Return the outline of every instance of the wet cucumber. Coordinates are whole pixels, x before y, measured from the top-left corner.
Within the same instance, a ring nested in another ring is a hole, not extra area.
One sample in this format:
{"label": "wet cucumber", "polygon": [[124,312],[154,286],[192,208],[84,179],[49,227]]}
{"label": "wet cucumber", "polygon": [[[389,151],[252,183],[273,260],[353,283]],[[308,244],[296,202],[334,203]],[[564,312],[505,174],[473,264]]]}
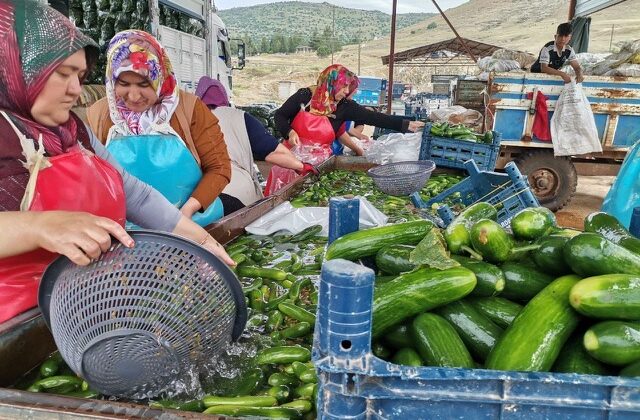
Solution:
{"label": "wet cucumber", "polygon": [[522,240],[535,240],[551,232],[556,226],[556,218],[552,211],[544,207],[533,207],[526,208],[517,213],[510,221],[510,226],[515,238]]}
{"label": "wet cucumber", "polygon": [[499,294],[505,288],[505,280],[504,275],[501,269],[495,265],[474,259],[462,256],[452,255],[451,258],[458,262],[462,266],[474,272],[477,280],[476,288],[469,294],[472,296],[493,296]]}
{"label": "wet cucumber", "polygon": [[605,363],[617,366],[623,366],[640,360],[640,322],[622,321],[605,321],[594,325],[585,333],[583,341],[584,346],[591,356]]}
{"label": "wet cucumber", "polygon": [[511,256],[512,250],[514,246],[514,241],[507,233],[497,222],[488,219],[484,219],[474,224],[470,231],[470,239],[474,249],[481,254],[483,258],[487,261],[495,263],[500,263],[508,260]]}
{"label": "wet cucumber", "polygon": [[578,334],[573,334],[561,350],[552,368],[552,372],[586,374],[603,375],[607,375],[611,374],[611,370],[604,364],[590,356],[583,346],[583,333]]}
{"label": "wet cucumber", "polygon": [[626,274],[610,274],[606,275],[590,277],[582,280],[573,287],[570,294],[570,302],[574,309],[585,316],[602,319],[617,319],[636,320],[640,319],[640,275]]}
{"label": "wet cucumber", "polygon": [[632,274],[640,274],[640,255],[629,250],[606,239],[598,234],[592,233],[582,233],[570,239],[563,249],[565,260],[574,272],[584,277],[588,277],[609,274],[621,273]]}
{"label": "wet cucumber", "polygon": [[421,268],[402,275],[390,282],[375,287],[374,292],[372,322],[372,336],[377,337],[390,327],[408,318],[423,312],[459,299],[470,293],[476,287],[476,278],[473,272],[463,267],[456,267],[444,270],[439,270],[431,268]]}
{"label": "wet cucumber", "polygon": [[615,217],[603,212],[596,212],[587,216],[584,221],[584,231],[597,233],[614,243],[619,245],[637,254],[640,254],[640,240],[632,235],[630,233]]}
{"label": "wet cucumber", "polygon": [[301,418],[302,413],[299,409],[288,407],[255,407],[236,405],[217,405],[208,408],[202,413],[207,414],[213,414],[236,417],[249,417],[270,418],[293,419]]}
{"label": "wet cucumber", "polygon": [[571,267],[566,263],[563,252],[565,244],[569,241],[570,237],[561,235],[552,234],[538,239],[535,243],[541,247],[531,252],[531,258],[539,269],[544,272],[551,275],[558,276],[572,273]]}
{"label": "wet cucumber", "polygon": [[415,246],[405,245],[392,245],[387,247],[386,247],[379,250],[376,255],[376,265],[379,270],[387,274],[395,275],[412,270],[417,266],[409,261],[411,251],[415,250]]}
{"label": "wet cucumber", "polygon": [[430,313],[423,313],[415,318],[412,324],[412,332],[415,338],[415,345],[421,357],[427,366],[450,367],[463,367],[470,368],[474,367],[474,362],[464,344],[454,328],[448,321],[438,315]]}
{"label": "wet cucumber", "polygon": [[398,350],[394,356],[392,362],[399,365],[413,366],[415,367],[424,365],[420,356],[416,351],[411,348],[403,348]]}
{"label": "wet cucumber", "polygon": [[471,297],[468,300],[480,313],[492,321],[501,328],[505,329],[512,323],[515,318],[522,310],[523,306],[502,297],[483,297],[479,298]]}
{"label": "wet cucumber", "polygon": [[386,344],[394,349],[399,350],[403,348],[410,347],[413,345],[413,338],[407,326],[403,324],[397,324],[387,330],[383,338]]}
{"label": "wet cucumber", "polygon": [[556,279],[533,298],[518,315],[497,342],[486,360],[485,367],[490,369],[524,371],[548,371],[552,366],[565,343],[577,326],[579,321],[579,316],[569,305],[569,293],[572,287],[581,279],[573,274]]}
{"label": "wet cucumber", "polygon": [[459,254],[463,252],[471,245],[470,230],[474,224],[483,219],[497,220],[497,212],[494,206],[485,202],[478,202],[464,209],[447,227],[443,233],[449,251],[454,254]]}
{"label": "wet cucumber", "polygon": [[459,300],[437,309],[435,312],[451,323],[471,354],[478,362],[483,362],[486,358],[498,339],[502,335],[503,330],[476,310],[470,303],[463,300]]}
{"label": "wet cucumber", "polygon": [[384,226],[353,232],[345,235],[337,239],[328,246],[325,256],[326,260],[341,258],[349,260],[356,260],[362,257],[375,255],[381,249],[387,246],[396,244],[417,245],[434,226],[432,222],[424,220],[415,221]]}
{"label": "wet cucumber", "polygon": [[544,273],[529,265],[523,263],[511,262],[505,262],[501,267],[505,280],[505,286],[501,294],[502,297],[511,300],[524,302],[528,301],[553,281],[554,277]]}

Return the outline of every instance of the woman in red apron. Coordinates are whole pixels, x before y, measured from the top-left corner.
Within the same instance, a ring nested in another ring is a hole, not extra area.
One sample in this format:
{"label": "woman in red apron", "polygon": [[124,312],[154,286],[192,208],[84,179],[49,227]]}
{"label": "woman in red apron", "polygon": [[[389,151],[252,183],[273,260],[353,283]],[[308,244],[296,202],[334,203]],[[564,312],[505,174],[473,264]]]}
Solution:
{"label": "woman in red apron", "polygon": [[61,253],[79,264],[87,264],[109,248],[112,236],[127,246],[134,246],[133,240],[122,227],[127,218],[146,228],[171,231],[199,242],[228,263],[232,263],[222,247],[201,228],[186,218],[157,192],[114,166],[106,152],[78,117],[69,111],[81,94],[81,81],[90,69],[87,63],[94,63],[98,53],[95,43],[76,29],[69,20],[54,10],[34,0],[0,0],[0,81],[0,233],[0,323],[36,305],[39,280],[46,266]]}

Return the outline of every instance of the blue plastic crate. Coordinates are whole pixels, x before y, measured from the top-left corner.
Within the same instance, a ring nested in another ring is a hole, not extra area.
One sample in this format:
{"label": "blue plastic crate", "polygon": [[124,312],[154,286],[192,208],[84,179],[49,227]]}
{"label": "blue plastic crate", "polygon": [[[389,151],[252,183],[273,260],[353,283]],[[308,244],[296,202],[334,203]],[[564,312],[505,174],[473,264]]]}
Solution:
{"label": "blue plastic crate", "polygon": [[530,207],[539,207],[539,203],[531,190],[526,177],[521,174],[515,163],[509,162],[505,167],[505,174],[487,171],[481,171],[472,159],[463,164],[469,175],[469,177],[424,203],[419,193],[412,193],[411,198],[414,205],[419,208],[431,208],[434,203],[443,203],[437,210],[446,227],[455,217],[455,213],[450,206],[460,203],[464,208],[477,202],[487,202],[494,205],[498,205],[498,222],[504,227],[508,226],[511,218],[521,210]]}
{"label": "blue plastic crate", "polygon": [[371,269],[343,260],[332,260],[324,263],[320,284],[318,311],[314,340],[313,359],[319,375],[317,409],[318,419],[399,419],[403,420],[432,419],[560,419],[564,420],[593,418],[602,419],[640,419],[640,379],[576,374],[535,373],[466,369],[399,366],[376,358],[371,351],[371,311],[373,294],[374,274]]}
{"label": "blue plastic crate", "polygon": [[450,138],[433,136],[430,132],[431,128],[431,124],[426,124],[423,132],[420,152],[419,157],[420,160],[433,160],[438,167],[455,168],[459,169],[464,168],[464,162],[468,160],[474,160],[481,170],[491,170],[495,169],[497,159],[499,155],[501,137],[500,133],[493,131],[493,144],[488,144],[478,143]]}

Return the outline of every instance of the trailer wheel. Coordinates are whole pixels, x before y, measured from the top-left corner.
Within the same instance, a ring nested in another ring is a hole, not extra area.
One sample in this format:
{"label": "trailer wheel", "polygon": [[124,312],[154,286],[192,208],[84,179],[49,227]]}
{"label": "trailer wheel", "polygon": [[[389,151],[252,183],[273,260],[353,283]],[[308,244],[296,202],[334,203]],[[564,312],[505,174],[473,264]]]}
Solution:
{"label": "trailer wheel", "polygon": [[565,157],[554,157],[552,152],[544,151],[536,151],[524,154],[516,163],[522,172],[527,175],[529,183],[540,204],[555,212],[559,210],[569,203],[576,190],[578,176],[575,167],[569,158]]}

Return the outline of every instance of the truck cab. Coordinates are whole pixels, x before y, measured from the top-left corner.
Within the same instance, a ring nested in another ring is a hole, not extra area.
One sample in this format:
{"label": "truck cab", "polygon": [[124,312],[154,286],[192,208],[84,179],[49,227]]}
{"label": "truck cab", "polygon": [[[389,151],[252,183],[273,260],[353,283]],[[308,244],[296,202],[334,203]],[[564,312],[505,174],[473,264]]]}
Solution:
{"label": "truck cab", "polygon": [[387,80],[382,78],[365,76],[360,78],[360,84],[357,91],[353,96],[352,99],[359,104],[363,106],[378,108],[384,104],[386,98],[385,93],[387,85]]}

